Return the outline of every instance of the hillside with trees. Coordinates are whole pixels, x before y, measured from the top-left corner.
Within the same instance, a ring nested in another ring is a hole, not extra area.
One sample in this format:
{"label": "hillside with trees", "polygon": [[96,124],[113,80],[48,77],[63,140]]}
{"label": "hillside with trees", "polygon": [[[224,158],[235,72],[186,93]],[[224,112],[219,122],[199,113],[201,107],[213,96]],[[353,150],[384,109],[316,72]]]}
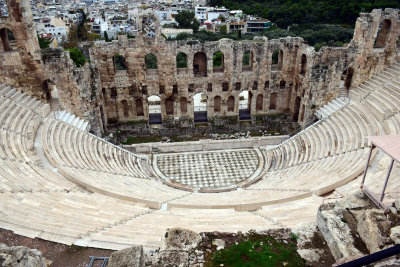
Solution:
{"label": "hillside with trees", "polygon": [[400,8],[400,1],[396,0],[307,0],[210,0],[210,5],[215,6],[224,6],[230,9],[240,9],[247,14],[257,15],[270,20],[278,25],[278,27],[285,28],[293,24],[342,24],[353,25],[360,12],[369,12],[375,8],[385,8],[387,7]]}

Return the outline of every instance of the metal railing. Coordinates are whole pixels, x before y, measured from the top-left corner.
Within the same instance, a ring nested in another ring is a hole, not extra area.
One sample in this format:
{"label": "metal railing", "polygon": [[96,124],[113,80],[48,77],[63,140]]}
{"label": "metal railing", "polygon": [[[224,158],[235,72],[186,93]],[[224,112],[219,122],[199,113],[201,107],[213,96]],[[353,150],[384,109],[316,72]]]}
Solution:
{"label": "metal railing", "polygon": [[392,247],[376,252],[346,263],[337,266],[340,267],[351,267],[362,266],[370,264],[390,257],[400,253],[400,244],[397,244]]}

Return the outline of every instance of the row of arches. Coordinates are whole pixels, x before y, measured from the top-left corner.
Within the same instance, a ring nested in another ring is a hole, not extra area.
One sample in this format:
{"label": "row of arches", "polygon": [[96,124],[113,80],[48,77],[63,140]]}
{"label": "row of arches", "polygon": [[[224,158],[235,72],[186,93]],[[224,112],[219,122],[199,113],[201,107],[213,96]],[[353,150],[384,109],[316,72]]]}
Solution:
{"label": "row of arches", "polygon": [[[196,77],[207,77],[207,57],[206,53],[202,52],[198,52],[194,54],[193,61],[193,72]],[[213,72],[224,72],[225,66],[224,53],[220,51],[216,51],[212,57],[212,62]],[[252,71],[254,64],[254,55],[252,51],[246,50],[242,55],[242,71]],[[158,60],[156,54],[150,53],[145,56],[145,64],[146,70],[151,70],[158,69]],[[283,50],[276,50],[272,56],[272,69],[276,69],[281,70],[282,68],[283,54]],[[187,55],[183,52],[179,52],[176,56],[176,67],[178,70],[187,69],[188,67],[188,59]],[[115,70],[127,70],[127,65],[124,57],[118,54],[113,56],[114,66]],[[301,63],[301,74],[305,74],[307,66],[307,57],[303,53]]]}
{"label": "row of arches", "polygon": [[[188,115],[189,109],[188,111],[189,102],[186,97],[175,98],[171,97],[166,98],[163,102],[159,96],[154,95],[147,97],[148,106],[149,124],[162,124],[162,106],[164,103],[164,108],[166,116],[173,116],[175,113],[175,108],[178,107],[181,115]],[[232,94],[225,99],[218,95],[212,98],[212,110],[216,116],[217,114],[223,111],[222,108],[225,100],[226,112],[234,112],[237,107],[236,104],[238,104],[238,108],[239,118],[242,120],[247,120],[251,118],[250,114],[251,110],[252,94],[250,91],[242,91],[237,100]],[[208,122],[207,114],[208,104],[209,101],[205,93],[197,93],[192,97],[194,122]],[[134,100],[136,116],[139,117],[144,116],[144,106],[142,98]],[[255,106],[256,112],[264,110],[264,95],[259,93],[256,97]],[[128,118],[130,115],[130,108],[127,100],[122,100],[121,103],[123,117]],[[277,110],[277,93],[271,93],[270,96],[269,110]]]}

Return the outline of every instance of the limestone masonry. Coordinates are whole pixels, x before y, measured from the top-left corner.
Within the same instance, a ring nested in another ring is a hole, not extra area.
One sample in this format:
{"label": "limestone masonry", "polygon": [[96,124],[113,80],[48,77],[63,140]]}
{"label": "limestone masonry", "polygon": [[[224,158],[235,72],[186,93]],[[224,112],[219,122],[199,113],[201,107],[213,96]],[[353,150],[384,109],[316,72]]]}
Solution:
{"label": "limestone masonry", "polygon": [[[398,59],[398,54],[400,27],[399,11],[394,9],[374,10],[370,13],[361,13],[357,20],[353,40],[344,47],[324,47],[317,52],[298,37],[289,37],[271,40],[264,38],[248,41],[234,41],[226,38],[216,42],[201,43],[197,41],[168,41],[161,35],[159,23],[153,13],[140,14],[139,23],[151,19],[156,22],[155,37],[150,37],[140,30],[138,38],[132,39],[120,34],[119,40],[108,43],[98,41],[81,47],[90,58],[90,62],[78,69],[69,57],[69,52],[56,49],[40,50],[28,0],[7,0],[10,16],[0,18],[0,35],[2,43],[0,57],[0,81],[21,88],[27,93],[48,101],[58,98],[61,108],[90,121],[91,130],[99,135],[109,123],[139,121],[162,122],[172,124],[192,123],[207,118],[238,116],[242,111],[251,116],[281,113],[288,113],[303,126],[313,120],[314,112],[323,105],[339,96],[346,96],[351,88],[355,87]],[[213,55],[217,52],[223,52],[222,64],[216,66],[213,62]],[[243,91],[248,91],[248,104],[240,105]],[[200,94],[203,105],[196,107],[193,96]],[[11,45],[7,35],[7,29],[13,33],[15,45]],[[177,57],[178,53],[187,63],[177,67]]]}

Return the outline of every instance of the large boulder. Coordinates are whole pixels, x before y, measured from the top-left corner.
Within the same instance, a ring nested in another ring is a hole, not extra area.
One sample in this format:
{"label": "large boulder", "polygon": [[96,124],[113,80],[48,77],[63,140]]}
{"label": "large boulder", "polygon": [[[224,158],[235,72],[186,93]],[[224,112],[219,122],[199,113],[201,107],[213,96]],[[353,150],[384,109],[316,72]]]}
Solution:
{"label": "large boulder", "polygon": [[35,249],[31,249],[26,247],[21,246],[17,246],[9,247],[4,244],[0,244],[0,266],[9,267],[47,267],[46,259],[42,256],[40,251]]}
{"label": "large boulder", "polygon": [[180,228],[172,228],[167,231],[164,236],[162,240],[161,248],[160,249],[161,251],[166,250],[177,250],[188,251],[196,247],[201,241],[202,240],[200,235],[193,231]]}
{"label": "large boulder", "polygon": [[145,263],[145,259],[143,251],[143,246],[134,246],[129,248],[128,248],[112,253],[109,259],[108,267],[140,267],[144,266]]}
{"label": "large boulder", "polygon": [[344,257],[362,256],[363,255],[354,245],[354,240],[351,233],[351,229],[349,227],[346,223],[342,221],[343,215],[344,210],[339,208],[334,208],[331,206],[325,205],[327,206],[322,205],[317,214],[317,223],[318,227],[323,235],[335,259],[338,260]]}
{"label": "large boulder", "polygon": [[378,209],[370,209],[365,211],[359,212],[357,218],[357,231],[359,235],[367,247],[370,253],[373,253],[381,250],[388,243],[388,239],[382,232],[383,225],[385,222],[390,223],[386,218],[383,211]]}

